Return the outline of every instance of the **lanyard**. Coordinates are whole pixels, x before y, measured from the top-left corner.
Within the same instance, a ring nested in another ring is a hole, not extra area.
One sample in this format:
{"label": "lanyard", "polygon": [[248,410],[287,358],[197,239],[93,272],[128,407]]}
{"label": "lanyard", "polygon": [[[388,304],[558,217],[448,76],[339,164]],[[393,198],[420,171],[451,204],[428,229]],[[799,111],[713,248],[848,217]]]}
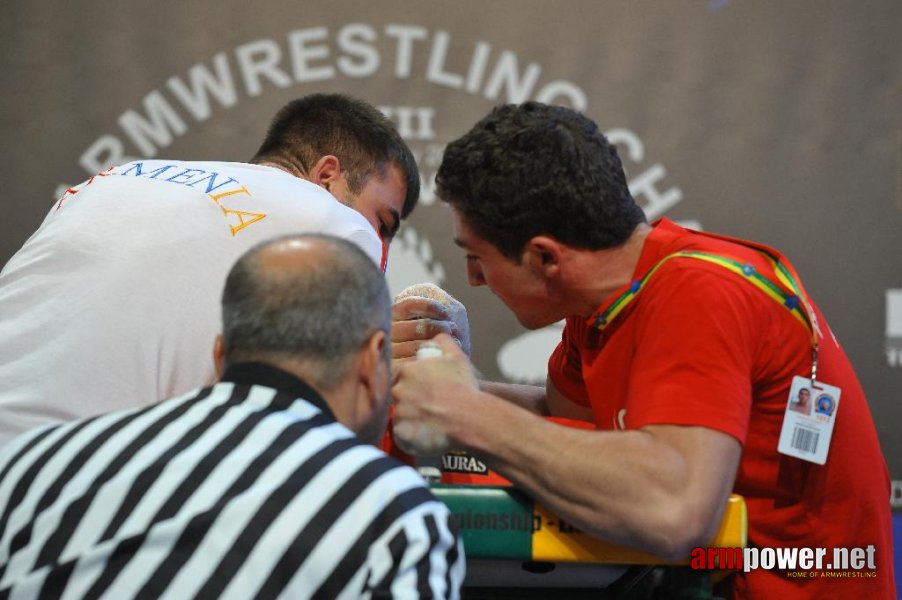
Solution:
{"label": "lanyard", "polygon": [[620,315],[623,310],[633,301],[654,273],[667,261],[674,258],[689,258],[705,261],[722,267],[742,277],[763,292],[769,297],[786,308],[811,333],[812,353],[811,382],[813,388],[816,379],[819,343],[821,334],[816,315],[809,302],[797,275],[792,265],[784,261],[780,255],[771,249],[761,245],[746,243],[767,258],[771,264],[777,279],[794,293],[789,294],[760,273],[753,265],[715,254],[689,250],[676,252],[666,256],[657,263],[640,279],[633,281],[627,290],[615,299],[594,321],[595,328],[602,331]]}

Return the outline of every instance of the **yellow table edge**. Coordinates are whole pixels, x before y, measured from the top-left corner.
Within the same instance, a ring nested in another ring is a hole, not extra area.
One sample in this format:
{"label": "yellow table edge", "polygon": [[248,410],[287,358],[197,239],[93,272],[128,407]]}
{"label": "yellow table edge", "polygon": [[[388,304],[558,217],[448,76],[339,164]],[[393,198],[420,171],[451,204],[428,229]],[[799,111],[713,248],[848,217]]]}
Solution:
{"label": "yellow table edge", "polygon": [[[535,505],[533,510],[535,515],[541,518],[542,526],[532,533],[532,556],[534,561],[625,564],[689,564],[689,558],[683,561],[667,562],[656,556],[632,549],[604,542],[574,529],[557,517],[539,505]],[[747,509],[745,501],[741,496],[733,494],[728,500],[719,528],[707,547],[726,548],[747,547]]]}

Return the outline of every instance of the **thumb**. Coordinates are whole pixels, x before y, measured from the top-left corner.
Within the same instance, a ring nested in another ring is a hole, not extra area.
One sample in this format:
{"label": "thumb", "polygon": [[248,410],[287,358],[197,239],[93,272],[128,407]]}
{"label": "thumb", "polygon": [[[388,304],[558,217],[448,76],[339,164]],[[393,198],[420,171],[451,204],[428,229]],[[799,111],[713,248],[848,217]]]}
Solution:
{"label": "thumb", "polygon": [[431,340],[440,347],[444,356],[452,356],[469,360],[468,357],[454,337],[444,333],[440,333]]}

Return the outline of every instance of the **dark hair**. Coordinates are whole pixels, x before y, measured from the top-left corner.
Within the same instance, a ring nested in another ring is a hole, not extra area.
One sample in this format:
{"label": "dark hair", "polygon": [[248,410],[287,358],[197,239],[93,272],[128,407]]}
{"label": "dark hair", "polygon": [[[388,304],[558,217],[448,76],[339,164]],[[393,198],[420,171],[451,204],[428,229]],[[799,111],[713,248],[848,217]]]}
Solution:
{"label": "dark hair", "polygon": [[537,235],[549,235],[566,244],[585,249],[604,249],[622,245],[645,216],[630,194],[621,162],[614,148],[592,120],[574,110],[532,102],[522,104],[498,106],[462,137],[447,146],[436,177],[438,197],[456,209],[477,235],[493,244],[506,257],[518,261],[528,240]]}
{"label": "dark hair", "polygon": [[[310,363],[317,366],[314,384],[328,390],[343,379],[353,357],[375,330],[389,331],[391,302],[384,276],[364,252],[346,240],[323,234],[303,234],[280,237],[257,245],[245,253],[232,268],[225,283],[222,300],[224,358],[227,365],[243,361],[276,362],[286,359]],[[328,246],[316,258],[293,267],[289,272],[272,273],[260,265],[260,253],[272,245],[294,240],[316,240]]]}
{"label": "dark hair", "polygon": [[414,208],[420,195],[420,182],[418,169],[412,153],[391,121],[377,109],[364,101],[341,94],[313,94],[294,100],[279,110],[271,123],[264,141],[251,161],[253,163],[270,162],[287,167],[294,167],[306,174],[322,156],[333,155],[340,160],[342,171],[346,173],[350,192],[358,194],[372,175],[385,176],[389,165],[394,164],[400,169],[406,185],[406,195],[401,215],[404,219]]}

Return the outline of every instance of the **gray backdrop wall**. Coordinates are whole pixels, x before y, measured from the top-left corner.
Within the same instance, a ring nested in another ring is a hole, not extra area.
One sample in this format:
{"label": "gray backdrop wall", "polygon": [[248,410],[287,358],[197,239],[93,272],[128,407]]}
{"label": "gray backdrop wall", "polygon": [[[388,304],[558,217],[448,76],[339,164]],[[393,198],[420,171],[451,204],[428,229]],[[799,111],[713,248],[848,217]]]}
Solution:
{"label": "gray backdrop wall", "polygon": [[416,280],[440,283],[470,306],[476,364],[487,376],[522,381],[539,379],[560,327],[526,333],[487,290],[467,287],[462,256],[450,241],[448,214],[432,195],[432,179],[444,146],[497,104],[535,99],[576,107],[593,117],[620,147],[634,193],[652,219],[663,215],[708,230],[767,243],[784,251],[793,261],[854,362],[868,394],[893,478],[895,504],[902,506],[902,102],[902,4],[896,0],[683,0],[679,1],[525,0],[254,2],[238,0],[47,3],[6,0],[0,49],[3,82],[0,127],[7,148],[0,166],[0,264],[4,263],[38,226],[50,205],[66,188],[111,165],[136,157],[245,160],[253,153],[273,112],[290,98],[316,91],[343,91],[370,99],[394,118],[418,156],[425,180],[422,201],[392,250],[388,277],[395,292]]}

